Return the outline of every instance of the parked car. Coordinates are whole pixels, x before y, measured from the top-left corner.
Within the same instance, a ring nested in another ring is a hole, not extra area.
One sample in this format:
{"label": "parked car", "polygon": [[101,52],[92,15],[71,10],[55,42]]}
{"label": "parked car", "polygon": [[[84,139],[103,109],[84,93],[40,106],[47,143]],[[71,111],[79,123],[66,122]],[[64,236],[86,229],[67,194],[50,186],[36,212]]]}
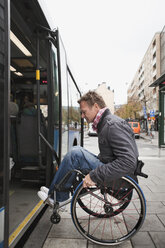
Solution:
{"label": "parked car", "polygon": [[128,121],[129,124],[133,130],[134,134],[135,134],[135,138],[139,138],[140,136],[140,123],[137,121]]}
{"label": "parked car", "polygon": [[93,131],[92,125],[89,125],[88,134],[90,136],[98,136],[97,132],[94,130]]}

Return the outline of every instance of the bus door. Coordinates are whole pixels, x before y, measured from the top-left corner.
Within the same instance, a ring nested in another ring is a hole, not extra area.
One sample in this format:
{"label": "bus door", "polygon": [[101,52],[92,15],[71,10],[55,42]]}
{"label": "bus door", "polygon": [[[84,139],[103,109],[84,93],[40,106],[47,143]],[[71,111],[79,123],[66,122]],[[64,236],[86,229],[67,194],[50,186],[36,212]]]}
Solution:
{"label": "bus door", "polygon": [[[81,95],[81,93],[72,74],[67,62],[67,58],[65,49],[61,38],[58,30],[56,30],[55,39],[57,41],[52,43],[52,51],[56,50],[57,56],[56,58],[57,62],[56,78],[59,83],[59,103],[60,107],[59,118],[59,135],[57,132],[56,128],[54,128],[54,138],[58,135],[59,139],[59,153],[60,161],[68,151],[70,151],[72,147],[81,144],[83,147],[83,121],[80,114],[79,105],[77,102]],[[56,138],[54,139],[55,151],[56,149]],[[55,67],[52,67],[53,72]],[[56,98],[56,93],[54,97]],[[56,108],[56,105],[53,106]],[[55,54],[55,52],[52,53]],[[81,133],[81,138],[80,136]]]}
{"label": "bus door", "polygon": [[9,31],[9,1],[1,1],[0,4],[1,19],[0,26],[0,84],[0,248],[4,247],[8,247],[8,220],[9,216],[8,211],[9,213],[8,204],[8,191],[9,169],[9,145],[8,147],[9,139],[9,131],[8,108],[8,102],[9,100],[8,95],[10,79],[10,74],[9,70],[10,58],[9,39],[8,35]]}
{"label": "bus door", "polygon": [[57,31],[56,36],[57,42],[58,62],[59,74],[61,93],[61,141],[61,158],[65,157],[63,156],[68,152],[68,148],[69,130],[69,105],[68,86],[68,80],[67,61],[66,54],[64,46],[58,30]]}
{"label": "bus door", "polygon": [[67,70],[66,53],[61,39],[58,30],[56,30],[56,33],[54,37],[54,40],[50,39],[51,43],[51,66],[53,82],[53,86],[52,84],[54,94],[53,97],[53,106],[54,126],[54,148],[57,152],[59,154],[60,162],[68,150],[68,122],[69,118],[68,89],[68,77]]}
{"label": "bus door", "polygon": [[[77,86],[73,76],[67,64],[67,59],[65,49],[61,38],[58,30],[54,31],[49,30],[46,28],[42,27],[47,33],[47,40],[49,40],[49,60],[47,68],[48,72],[48,111],[48,140],[53,146],[55,152],[53,152],[54,156],[53,164],[55,170],[64,156],[74,145],[80,145],[80,140],[81,126],[82,126],[80,113],[79,108],[77,101],[80,97],[81,94]],[[49,167],[50,163],[48,163],[46,168],[47,172],[47,186],[51,182],[52,171]]]}
{"label": "bus door", "polygon": [[57,50],[58,68],[61,96],[61,151],[61,160],[64,156],[73,146],[80,145],[80,140],[81,126],[82,126],[80,113],[79,109],[79,105],[77,102],[80,97],[81,93],[71,72],[67,62],[67,58],[65,48],[61,38],[58,29],[56,32]]}

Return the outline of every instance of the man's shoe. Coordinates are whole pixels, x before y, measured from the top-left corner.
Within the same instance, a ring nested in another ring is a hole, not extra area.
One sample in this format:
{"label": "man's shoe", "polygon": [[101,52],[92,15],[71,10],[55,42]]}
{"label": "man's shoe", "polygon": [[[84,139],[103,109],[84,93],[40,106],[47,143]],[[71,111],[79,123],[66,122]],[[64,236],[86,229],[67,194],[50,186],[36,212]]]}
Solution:
{"label": "man's shoe", "polygon": [[51,206],[52,208],[54,205],[54,200],[50,198],[48,198],[48,196],[45,192],[41,191],[40,191],[37,193],[40,199],[44,201],[44,203],[45,203]]}
{"label": "man's shoe", "polygon": [[48,196],[49,189],[47,187],[43,186],[40,188],[40,192],[41,191],[47,194]]}

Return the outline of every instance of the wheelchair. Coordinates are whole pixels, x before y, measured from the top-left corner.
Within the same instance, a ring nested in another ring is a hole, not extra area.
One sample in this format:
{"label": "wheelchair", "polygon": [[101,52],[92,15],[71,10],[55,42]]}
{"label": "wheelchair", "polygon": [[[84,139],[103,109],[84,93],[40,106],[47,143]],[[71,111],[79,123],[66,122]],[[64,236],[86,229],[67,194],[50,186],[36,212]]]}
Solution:
{"label": "wheelchair", "polygon": [[[72,194],[72,197],[65,205],[71,202],[71,214],[72,220],[76,228],[84,238],[94,243],[101,245],[117,245],[133,237],[140,229],[145,219],[146,213],[146,201],[143,193],[137,182],[129,176],[124,176],[118,179],[113,180],[106,186],[100,185],[87,188],[83,188],[83,178],[85,175],[81,172],[77,170],[73,170],[67,174],[61,182],[56,186],[56,190],[63,191],[62,186],[67,180],[73,172],[76,173],[76,178],[75,182],[70,190]],[[53,213],[51,217],[51,222],[55,224],[59,223],[61,218],[58,211],[58,202],[54,207]],[[142,161],[139,161],[135,175],[147,178],[148,176],[141,171],[144,164]]]}

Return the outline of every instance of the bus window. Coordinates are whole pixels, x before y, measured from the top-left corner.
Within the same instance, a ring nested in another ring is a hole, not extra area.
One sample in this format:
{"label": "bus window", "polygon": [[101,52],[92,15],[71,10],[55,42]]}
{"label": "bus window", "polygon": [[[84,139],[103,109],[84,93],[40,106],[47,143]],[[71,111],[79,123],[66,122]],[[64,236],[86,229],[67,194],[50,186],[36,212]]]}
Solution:
{"label": "bus window", "polygon": [[81,118],[80,114],[79,105],[77,102],[80,98],[80,94],[77,89],[73,80],[69,72],[68,76],[69,94],[69,151],[73,145],[74,146],[81,144],[80,143],[80,136]]}
{"label": "bus window", "polygon": [[59,155],[59,106],[60,108],[59,103],[59,85],[58,74],[56,62],[57,60],[57,52],[55,47],[53,45],[52,47],[52,65],[53,83],[53,120],[54,138],[54,148],[58,155]]}
{"label": "bus window", "polygon": [[66,55],[64,47],[61,39],[59,35],[59,40],[60,58],[61,78],[61,93],[62,103],[61,101],[62,107],[62,152],[61,157],[62,159],[67,152],[68,150],[68,119],[69,115],[68,100],[68,81],[67,70],[67,66]]}

